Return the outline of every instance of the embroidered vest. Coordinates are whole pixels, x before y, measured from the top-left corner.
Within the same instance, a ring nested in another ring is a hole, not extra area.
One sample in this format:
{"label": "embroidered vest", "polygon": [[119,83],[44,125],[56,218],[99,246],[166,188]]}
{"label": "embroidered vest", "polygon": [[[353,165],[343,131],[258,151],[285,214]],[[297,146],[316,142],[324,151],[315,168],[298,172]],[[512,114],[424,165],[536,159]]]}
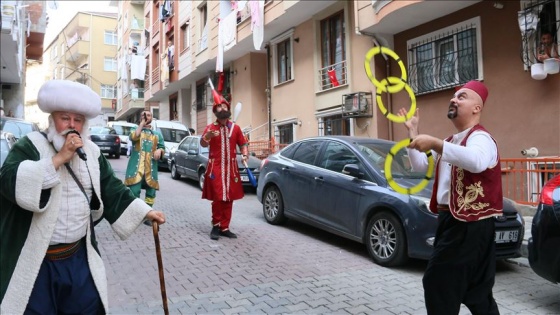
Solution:
{"label": "embroidered vest", "polygon": [[[487,169],[480,173],[473,173],[453,165],[451,170],[450,193],[450,202],[449,207],[452,214],[457,220],[469,222],[476,221],[486,218],[502,214],[503,204],[502,186],[501,177],[500,158],[498,153],[497,162],[495,166]],[[437,194],[440,158],[438,160],[430,204],[430,210],[437,214]],[[465,146],[468,138],[473,132],[479,130],[486,132],[488,131],[480,125],[477,125],[472,128],[461,142],[460,145]],[[451,137],[444,141],[450,141]]]}

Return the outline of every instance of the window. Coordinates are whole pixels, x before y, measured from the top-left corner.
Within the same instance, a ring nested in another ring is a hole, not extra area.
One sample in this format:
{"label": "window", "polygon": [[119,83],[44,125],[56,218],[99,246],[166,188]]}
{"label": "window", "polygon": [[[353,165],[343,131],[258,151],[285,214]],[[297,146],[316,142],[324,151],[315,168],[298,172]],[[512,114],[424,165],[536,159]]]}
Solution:
{"label": "window", "polygon": [[[321,50],[321,68],[320,73],[321,79],[321,91],[329,88],[338,86],[339,82],[346,82],[346,76],[345,37],[345,30],[344,11],[341,11],[326,19],[320,21]],[[330,79],[328,72],[333,71],[333,75],[336,74],[336,80]]]}
{"label": "window", "polygon": [[207,4],[205,2],[203,5],[199,7],[199,19],[201,23],[200,26],[199,33],[200,31],[199,42],[199,52],[200,52],[206,49],[208,44],[207,42],[208,36]]}
{"label": "window", "polygon": [[482,58],[480,40],[480,18],[478,17],[466,21],[411,40],[407,41],[409,66],[409,84],[416,94],[422,94],[441,90],[460,85],[468,81],[482,79]]}
{"label": "window", "polygon": [[350,135],[350,118],[345,118],[340,114],[335,115],[327,116],[320,118],[319,123],[319,135]]}
{"label": "window", "polygon": [[325,152],[322,157],[318,162],[318,166],[336,172],[341,173],[345,165],[350,164],[360,164],[359,160],[353,152],[343,144],[333,141],[329,141],[326,148]]}
{"label": "window", "polygon": [[104,60],[104,71],[117,71],[117,60],[116,60],[113,58],[109,57],[105,57]]}
{"label": "window", "polygon": [[116,97],[116,91],[115,86],[102,84],[101,87],[101,98],[105,98],[112,99]]}
{"label": "window", "polygon": [[313,165],[315,161],[317,155],[321,147],[321,141],[307,141],[301,143],[296,150],[293,155],[292,159],[299,162]]}
{"label": "window", "polygon": [[116,32],[112,31],[105,31],[104,36],[104,44],[111,45],[117,45],[118,41],[118,37]]}
{"label": "window", "polygon": [[196,85],[196,107],[197,111],[205,110],[206,108],[206,84],[207,83],[203,82]]}
{"label": "window", "polygon": [[[526,68],[535,63],[540,62],[537,58],[538,53],[543,49],[542,44],[549,47],[547,50],[552,53],[560,51],[560,44],[559,40],[560,36],[560,6],[556,0],[534,0],[530,1],[522,1],[523,11],[520,11],[518,19],[519,26],[521,30],[522,48],[522,59]],[[543,34],[549,34],[550,40],[543,41]]]}
{"label": "window", "polygon": [[188,21],[182,25],[181,28],[181,33],[180,52],[182,53],[190,48],[190,24]]}
{"label": "window", "polygon": [[276,127],[276,132],[275,130],[276,135],[277,143],[282,144],[289,144],[293,143],[294,139],[294,126],[293,122],[288,124],[280,125]]}
{"label": "window", "polygon": [[272,40],[271,39],[272,50],[274,78],[274,85],[279,84],[293,79],[293,49],[292,51],[293,43],[293,29],[289,31]]}

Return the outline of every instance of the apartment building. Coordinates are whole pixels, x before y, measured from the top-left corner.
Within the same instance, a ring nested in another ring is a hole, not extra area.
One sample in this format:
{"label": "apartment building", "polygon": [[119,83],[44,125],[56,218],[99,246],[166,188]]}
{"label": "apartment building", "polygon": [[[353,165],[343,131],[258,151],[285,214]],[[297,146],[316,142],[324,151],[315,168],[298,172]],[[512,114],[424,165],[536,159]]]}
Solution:
{"label": "apartment building", "polygon": [[[559,156],[560,138],[556,127],[560,118],[560,75],[552,71],[542,80],[533,79],[530,68],[536,63],[534,49],[539,43],[539,35],[546,30],[553,32],[557,45],[560,16],[558,0],[508,1],[276,1],[143,1],[144,31],[140,46],[147,65],[143,96],[146,108],[151,108],[159,119],[177,120],[201,133],[207,124],[214,120],[209,80],[216,87],[221,69],[224,77],[223,93],[233,106],[240,102],[243,108],[237,122],[252,141],[273,139],[275,143],[287,144],[304,137],[339,134],[398,140],[406,137],[405,127],[390,120],[381,112],[396,113],[400,107],[410,108],[413,98],[422,113],[422,132],[444,138],[455,131],[446,118],[447,107],[455,88],[472,79],[483,80],[490,90],[483,123],[496,137],[503,157],[520,157],[523,149],[537,146],[541,156]],[[519,23],[522,18],[533,21],[530,28]],[[393,56],[379,47],[385,47],[394,52]]]}
{"label": "apartment building", "polygon": [[117,52],[117,13],[78,12],[54,38],[51,42],[46,44],[43,56],[43,67],[46,72],[45,80],[58,79],[72,80],[86,85],[101,96],[102,104],[102,113],[89,123],[93,125],[106,125],[107,121],[114,120],[116,106],[117,66],[116,56]]}
{"label": "apartment building", "polygon": [[3,1],[1,3],[1,37],[0,42],[1,56],[0,83],[1,81],[0,100],[0,105],[4,110],[5,114],[13,117],[22,118],[26,118],[24,107],[25,102],[26,70],[26,61],[37,61],[41,59],[43,48],[43,41],[45,34],[47,23],[45,1]]}

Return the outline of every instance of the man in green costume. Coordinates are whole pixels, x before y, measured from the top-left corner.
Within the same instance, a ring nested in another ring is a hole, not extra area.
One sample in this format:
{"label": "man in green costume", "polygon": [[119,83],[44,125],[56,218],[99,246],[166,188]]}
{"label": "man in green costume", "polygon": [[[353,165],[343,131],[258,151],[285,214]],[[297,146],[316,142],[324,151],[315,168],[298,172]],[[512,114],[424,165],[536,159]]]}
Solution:
{"label": "man in green costume", "polygon": [[38,92],[38,106],[43,112],[50,113],[47,133],[32,132],[18,141],[8,155],[0,171],[0,181],[2,185],[0,192],[0,313],[5,314],[99,314],[108,312],[108,290],[104,265],[98,250],[93,225],[105,218],[122,240],[128,238],[144,220],[154,220],[161,224],[165,222],[164,213],[154,210],[140,199],[136,198],[116,175],[98,147],[87,138],[88,121],[101,113],[101,98],[87,86],[72,81],[52,80],[45,83]]}
{"label": "man in green costume", "polygon": [[132,148],[130,158],[128,162],[125,180],[125,184],[131,189],[134,195],[138,198],[140,197],[141,189],[145,189],[145,202],[151,207],[155,202],[156,190],[159,190],[158,175],[158,161],[163,157],[165,150],[164,140],[162,134],[158,131],[153,129],[151,125],[152,121],[152,113],[146,109],[142,114],[142,118],[138,127],[131,130],[129,138],[132,143]]}

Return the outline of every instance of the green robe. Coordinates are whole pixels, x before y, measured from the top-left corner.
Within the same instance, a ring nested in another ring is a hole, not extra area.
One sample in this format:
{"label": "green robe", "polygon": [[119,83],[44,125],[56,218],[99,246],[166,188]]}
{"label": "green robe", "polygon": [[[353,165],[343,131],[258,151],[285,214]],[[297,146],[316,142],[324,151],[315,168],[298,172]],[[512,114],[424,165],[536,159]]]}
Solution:
{"label": "green robe", "polygon": [[158,160],[153,159],[153,153],[158,149],[164,150],[161,154],[162,158],[165,150],[165,147],[163,135],[158,131],[145,128],[141,132],[139,137],[135,136],[136,128],[133,128],[130,133],[129,138],[133,145],[127,167],[125,179],[125,184],[128,186],[140,183],[144,177],[146,185],[159,191],[158,174]]}
{"label": "green robe", "polygon": [[[46,166],[52,162],[52,158],[56,153],[51,145],[43,135],[38,132],[32,132],[17,142],[11,150],[0,170],[0,284],[1,314],[23,314],[57,221],[61,200],[61,184],[48,189],[42,189]],[[141,200],[134,197],[131,192],[114,173],[110,165],[97,146],[89,140],[84,139],[84,150],[88,157],[87,166],[90,171],[94,192],[99,198],[98,208],[91,211],[94,222],[106,219],[122,240],[128,238],[141,223],[151,208]],[[107,282],[104,265],[99,253],[94,235],[88,224],[86,248],[88,255],[88,264],[106,312],[108,312]],[[73,180],[63,165],[57,171],[62,181]]]}

